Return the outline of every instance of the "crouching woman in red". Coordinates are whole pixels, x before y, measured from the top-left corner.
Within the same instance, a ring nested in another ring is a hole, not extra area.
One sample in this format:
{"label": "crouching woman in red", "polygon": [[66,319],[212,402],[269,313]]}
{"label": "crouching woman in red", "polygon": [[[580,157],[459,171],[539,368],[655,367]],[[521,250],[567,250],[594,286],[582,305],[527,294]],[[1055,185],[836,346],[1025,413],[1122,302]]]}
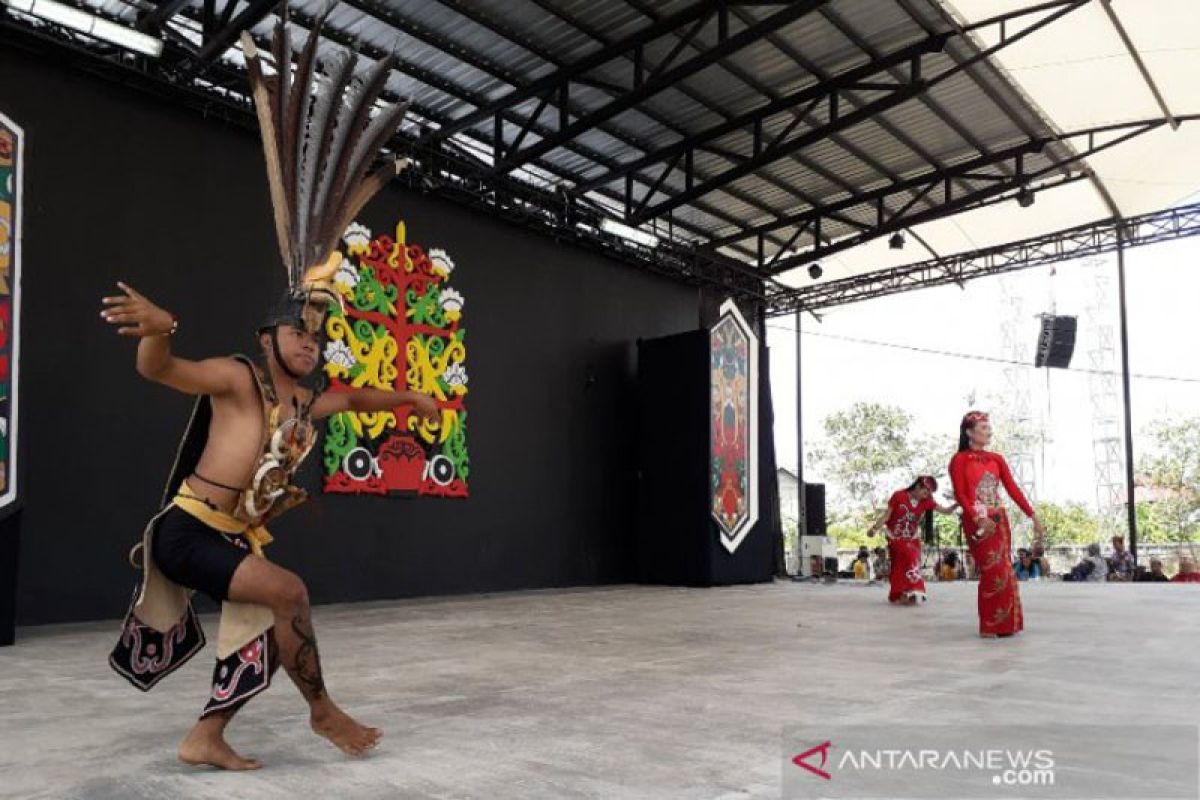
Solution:
{"label": "crouching woman in red", "polygon": [[1001,486],[1026,515],[1033,520],[1036,545],[1043,541],[1044,527],[1013,477],[1003,457],[986,449],[991,440],[992,431],[988,415],[982,412],[971,411],[961,421],[959,449],[950,462],[949,470],[956,498],[963,511],[963,525],[970,551],[979,571],[978,606],[981,636],[989,638],[1010,636],[1023,630],[1023,615],[1017,583],[1011,564],[1011,530],[999,490]]}
{"label": "crouching woman in red", "polygon": [[897,491],[891,497],[886,511],[867,533],[871,537],[882,527],[886,526],[890,564],[890,583],[889,602],[905,605],[913,605],[926,601],[925,586],[921,573],[921,552],[920,523],[924,515],[930,511],[946,514],[953,514],[953,507],[943,508],[932,498],[939,485],[932,476],[919,476],[909,488]]}

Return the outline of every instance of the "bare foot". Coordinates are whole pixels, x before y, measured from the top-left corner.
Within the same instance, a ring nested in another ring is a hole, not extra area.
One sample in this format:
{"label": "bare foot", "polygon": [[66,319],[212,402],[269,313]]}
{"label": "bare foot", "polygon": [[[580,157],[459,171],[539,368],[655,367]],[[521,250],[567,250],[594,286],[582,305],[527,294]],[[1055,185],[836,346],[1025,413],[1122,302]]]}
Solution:
{"label": "bare foot", "polygon": [[184,763],[191,765],[210,765],[222,769],[238,771],[259,769],[263,765],[255,759],[242,757],[227,743],[219,733],[214,735],[202,733],[193,730],[178,747],[178,758]]}
{"label": "bare foot", "polygon": [[381,729],[364,726],[358,723],[331,703],[331,708],[320,712],[314,711],[310,718],[310,723],[314,732],[324,737],[348,755],[355,756],[363,755],[378,744],[382,734]]}

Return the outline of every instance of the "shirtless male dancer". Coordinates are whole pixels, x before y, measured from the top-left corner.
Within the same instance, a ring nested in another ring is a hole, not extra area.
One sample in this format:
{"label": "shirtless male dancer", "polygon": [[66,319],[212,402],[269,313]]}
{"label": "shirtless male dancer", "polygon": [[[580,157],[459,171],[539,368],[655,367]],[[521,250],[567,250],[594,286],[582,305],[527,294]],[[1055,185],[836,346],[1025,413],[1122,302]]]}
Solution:
{"label": "shirtless male dancer", "polygon": [[136,368],[145,378],[199,397],[168,483],[161,511],[145,529],[140,547],[143,575],[109,664],[144,692],[195,654],[206,643],[187,589],[202,591],[223,603],[212,692],[200,720],[178,748],[182,761],[234,769],[256,769],[260,762],[238,755],[223,738],[225,725],[246,700],[269,686],[271,674],[281,663],[308,703],[312,729],[349,754],[362,754],[377,744],[381,731],[358,723],[331,701],[323,680],[305,585],[297,575],[265,560],[261,548],[271,540],[264,524],[306,497],[291,479],[317,438],[312,422],[334,413],[396,411],[401,428],[411,413],[433,422],[439,414],[433,399],[416,393],[363,388],[322,394],[302,383],[309,374],[319,375],[327,315],[342,302],[334,277],[342,261],[338,241],[359,212],[407,163],[393,155],[381,166],[375,164],[401,125],[407,104],[377,105],[396,60],[389,56],[356,74],[356,55],[341,48],[317,48],[323,21],[336,4],[332,2],[312,27],[303,49],[293,50],[285,5],[275,29],[271,61],[264,62],[253,38],[243,32],[241,42],[262,139],[277,242],[288,280],[287,292],[258,329],[261,364],[239,356],[192,361],[173,355],[169,338],[179,325],[175,317],[129,286],[118,283],[122,293],[104,299],[103,318],[125,336],[140,338]]}
{"label": "shirtless male dancer", "polygon": [[[104,298],[103,318],[125,336],[140,337],[136,368],[143,377],[185,393],[209,398],[212,419],[200,459],[183,484],[190,496],[225,515],[236,516],[244,487],[250,485],[262,452],[264,405],[260,384],[273,388],[275,408],[283,409],[275,429],[286,430],[293,419],[304,425],[335,413],[385,411],[407,406],[426,419],[437,419],[436,402],[426,395],[366,388],[317,396],[298,383],[318,366],[319,336],[294,323],[278,322],[259,331],[265,366],[261,380],[247,364],[229,356],[193,361],[172,354],[169,336],[177,324],[173,316],[122,282],[120,295]],[[296,574],[268,561],[175,505],[162,516],[152,539],[150,556],[159,571],[176,584],[206,592],[216,600],[256,604],[269,608],[274,619],[269,642],[278,655],[270,660],[271,673],[281,664],[310,706],[311,728],[347,753],[357,755],[375,746],[382,732],[358,723],[332,702],[324,683],[305,585]],[[223,730],[244,701],[203,716],[179,746],[179,758],[189,764],[209,764],[229,769],[255,769],[260,762],[238,755],[223,738]]]}

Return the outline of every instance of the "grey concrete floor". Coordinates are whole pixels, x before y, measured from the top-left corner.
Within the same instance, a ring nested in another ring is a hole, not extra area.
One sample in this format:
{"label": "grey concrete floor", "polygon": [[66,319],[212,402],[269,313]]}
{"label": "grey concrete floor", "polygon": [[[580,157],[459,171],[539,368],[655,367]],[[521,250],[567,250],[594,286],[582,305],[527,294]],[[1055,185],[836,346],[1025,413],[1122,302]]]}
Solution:
{"label": "grey concrete floor", "polygon": [[[267,763],[260,772],[235,774],[186,767],[175,760],[176,741],[188,730],[206,695],[213,645],[149,694],[138,693],[107,668],[106,656],[118,631],[117,622],[19,629],[17,646],[0,649],[0,796],[30,798],[501,798],[730,798],[779,796],[783,725],[993,722],[998,723],[1156,721],[1193,724],[1200,722],[1200,586],[1023,584],[1028,629],[1015,640],[981,640],[976,634],[973,584],[932,585],[930,603],[918,609],[887,607],[882,586],[778,584],[713,589],[616,587],[318,607],[314,617],[332,697],[364,721],[386,729],[379,751],[360,761],[345,758],[308,730],[305,706],[282,671],[270,691],[251,702],[228,731],[234,747]],[[216,620],[204,618],[212,641]]]}

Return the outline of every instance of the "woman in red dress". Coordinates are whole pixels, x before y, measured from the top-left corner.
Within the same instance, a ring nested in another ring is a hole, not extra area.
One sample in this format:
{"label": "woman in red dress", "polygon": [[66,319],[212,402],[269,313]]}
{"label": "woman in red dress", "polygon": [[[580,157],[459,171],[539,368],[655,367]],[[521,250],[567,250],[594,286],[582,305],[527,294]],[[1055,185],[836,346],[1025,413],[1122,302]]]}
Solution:
{"label": "woman in red dress", "polygon": [[964,530],[970,551],[979,572],[978,607],[981,636],[989,638],[1010,636],[1023,630],[1023,616],[1016,578],[1011,565],[1011,530],[999,491],[1001,486],[1034,524],[1036,545],[1043,540],[1044,527],[1013,477],[1003,457],[986,449],[992,437],[990,421],[985,413],[972,410],[961,421],[959,450],[951,460],[949,470],[956,498],[963,511]]}
{"label": "woman in red dress", "polygon": [[921,554],[920,521],[929,510],[945,514],[953,514],[953,507],[943,508],[932,498],[937,489],[937,481],[931,476],[919,476],[909,488],[897,491],[890,497],[887,510],[868,532],[868,536],[874,536],[880,527],[886,526],[889,555],[891,566],[889,575],[890,583],[889,602],[912,606],[926,600],[925,586],[921,573]]}

